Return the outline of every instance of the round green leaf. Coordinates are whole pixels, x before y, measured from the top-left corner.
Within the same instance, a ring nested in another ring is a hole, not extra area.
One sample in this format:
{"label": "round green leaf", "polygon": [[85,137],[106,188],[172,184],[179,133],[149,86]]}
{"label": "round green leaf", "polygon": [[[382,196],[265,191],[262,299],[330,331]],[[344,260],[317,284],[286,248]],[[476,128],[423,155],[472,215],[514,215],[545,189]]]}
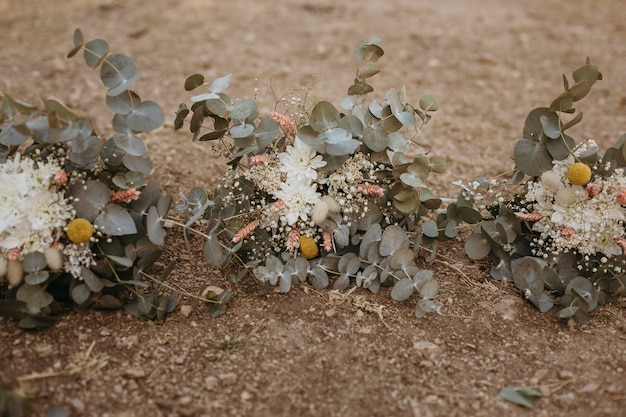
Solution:
{"label": "round green leaf", "polygon": [[210,83],[209,87],[212,92],[217,93],[221,93],[227,89],[230,84],[232,74],[228,74],[228,75],[216,79]]}
{"label": "round green leaf", "polygon": [[24,279],[27,284],[34,285],[38,285],[44,283],[49,277],[49,272],[47,271],[38,271],[26,275]]}
{"label": "round green leaf", "polygon": [[151,131],[161,126],[164,121],[164,113],[161,107],[157,103],[150,101],[145,101],[134,108],[134,110],[128,114],[127,121],[128,126],[133,130],[139,132]]}
{"label": "round green leaf", "polygon": [[140,156],[144,155],[146,151],[146,147],[142,140],[128,132],[126,133],[118,133],[114,134],[112,138],[116,146],[121,149],[125,152],[131,155],[136,156]]}
{"label": "round green leaf", "polygon": [[156,207],[152,206],[148,211],[147,222],[147,234],[151,242],[158,246],[163,245],[166,234],[165,230],[161,224],[161,220]]}
{"label": "round green leaf", "polygon": [[277,136],[280,130],[279,124],[274,120],[270,117],[266,117],[260,121],[255,135],[258,148],[264,148],[270,145]]}
{"label": "round green leaf", "polygon": [[436,238],[439,236],[439,232],[437,223],[433,220],[428,220],[423,223],[422,228],[422,233],[426,236],[432,238]]}
{"label": "round green leaf", "polygon": [[421,186],[422,182],[422,181],[419,177],[414,174],[407,172],[404,173],[400,175],[400,179],[402,183],[409,187],[413,187],[413,188]]}
{"label": "round green leaf", "polygon": [[332,103],[325,101],[320,101],[312,108],[309,122],[311,127],[317,132],[322,132],[337,127],[339,122],[340,114]]}
{"label": "round green leaf", "polygon": [[27,305],[27,309],[32,313],[39,313],[41,309],[49,305],[54,301],[54,297],[43,289],[40,285],[30,285],[26,283],[18,288],[15,296],[16,300],[25,302]]}
{"label": "round green leaf", "polygon": [[107,57],[102,63],[100,75],[102,81],[104,85],[111,88],[107,94],[107,95],[116,96],[128,88],[137,80],[138,76],[134,62],[127,56],[120,54],[114,54]]}
{"label": "round green leaf", "polygon": [[380,255],[384,257],[393,255],[398,250],[401,248],[409,248],[409,239],[406,232],[400,227],[396,225],[390,225],[383,230],[379,250]]}
{"label": "round green leaf", "polygon": [[194,74],[190,76],[185,80],[185,82],[184,87],[186,91],[191,91],[200,86],[203,85],[204,81],[204,76],[200,74]]}
{"label": "round green leaf", "polygon": [[91,294],[91,290],[89,288],[86,284],[79,284],[71,289],[71,296],[75,303],[81,305],[85,303],[89,298]]}
{"label": "round green leaf", "polygon": [[125,167],[132,171],[140,172],[144,174],[149,174],[152,170],[152,162],[147,154],[139,156],[129,155],[128,154],[123,156],[122,160]]}
{"label": "round green leaf", "polygon": [[420,108],[425,111],[437,111],[439,108],[439,102],[437,98],[435,96],[431,95],[425,95],[420,98],[419,103]]}
{"label": "round green leaf", "polygon": [[464,247],[466,253],[470,259],[477,260],[485,258],[491,251],[491,247],[488,240],[480,232],[476,231],[466,240]]}
{"label": "round green leaf", "polygon": [[524,292],[524,294],[527,298],[531,295],[536,297],[543,292],[544,287],[543,272],[542,266],[532,257],[524,257],[513,270],[513,277],[516,287]]}
{"label": "round green leaf", "polygon": [[113,236],[120,236],[133,234],[137,233],[136,225],[132,217],[127,210],[115,204],[108,204],[96,218],[94,221],[94,225],[105,234]]}
{"label": "round green leaf", "polygon": [[436,280],[432,279],[430,280],[425,282],[421,288],[420,289],[420,294],[423,299],[432,299],[436,296],[438,289],[438,283]]}
{"label": "round green leaf", "polygon": [[398,301],[404,301],[410,298],[413,293],[414,293],[415,289],[414,284],[412,279],[408,278],[404,278],[396,282],[391,292],[391,299]]}
{"label": "round green leaf", "polygon": [[[99,39],[95,39],[85,44],[84,49],[84,56],[86,63],[90,68],[94,68],[98,66],[104,59],[109,52],[109,48],[108,44],[105,40]],[[75,41],[77,40],[75,37]]]}
{"label": "round green leaf", "polygon": [[92,222],[100,212],[101,208],[107,205],[110,199],[110,191],[108,187],[100,181],[94,180],[87,180],[85,184],[77,183],[72,186],[70,190],[70,195],[74,197],[73,207],[76,211],[76,217],[84,218]]}
{"label": "round green leaf", "polygon": [[46,268],[47,264],[44,254],[41,252],[31,252],[24,256],[22,263],[24,271],[28,273],[37,272]]}
{"label": "round green leaf", "polygon": [[231,118],[235,120],[244,121],[250,117],[253,113],[258,113],[256,104],[254,100],[250,99],[243,100],[241,99],[236,99],[233,103],[231,107]]}
{"label": "round green leaf", "polygon": [[254,125],[248,124],[239,124],[241,125],[236,125],[232,127],[231,126],[230,133],[234,138],[247,138],[253,134],[254,132]]}
{"label": "round green leaf", "polygon": [[516,143],[514,147],[514,158],[517,168],[522,172],[527,175],[535,177],[539,176],[544,172],[552,168],[552,163],[553,159],[544,144],[530,139],[523,138]]}
{"label": "round green leaf", "polygon": [[318,289],[326,288],[329,284],[329,280],[326,271],[319,266],[314,266],[310,272],[309,277],[309,281],[313,287],[313,288]]}
{"label": "round green leaf", "polygon": [[[88,288],[90,292],[98,293],[104,288],[104,284],[100,278],[90,270],[85,267],[81,267],[81,276],[84,282]],[[79,292],[83,292],[80,289]],[[78,296],[83,295],[82,293]]]}
{"label": "round green leaf", "polygon": [[414,265],[415,254],[411,249],[407,248],[401,248],[394,253],[391,258],[389,262],[389,266],[393,269],[400,269],[405,268],[409,266]]}
{"label": "round green leaf", "polygon": [[137,104],[141,103],[140,97],[133,91],[129,90],[124,90],[121,94],[114,96],[106,95],[106,104],[109,109],[116,113],[126,115],[130,113]]}

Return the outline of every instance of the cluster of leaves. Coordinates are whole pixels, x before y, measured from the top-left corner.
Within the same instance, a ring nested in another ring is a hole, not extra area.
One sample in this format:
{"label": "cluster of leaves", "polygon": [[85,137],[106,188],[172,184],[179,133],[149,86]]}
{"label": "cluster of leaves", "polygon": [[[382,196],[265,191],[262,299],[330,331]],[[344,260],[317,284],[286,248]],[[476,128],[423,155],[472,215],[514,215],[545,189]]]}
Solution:
{"label": "cluster of leaves", "polygon": [[[259,259],[247,260],[245,254],[250,245],[267,246],[271,237],[261,228],[254,230],[254,243],[233,243],[223,237],[232,237],[244,224],[236,220],[250,210],[256,185],[240,176],[236,187],[220,186],[211,194],[198,187],[192,190],[177,208],[185,214],[185,230],[190,229],[201,216],[208,220],[205,236],[204,255],[209,264],[223,268],[237,261],[240,269],[234,279],[241,279],[251,271],[259,280],[279,285],[282,291],[288,292],[294,282],[307,281],[317,289],[330,285],[329,276],[336,278],[332,287],[344,290],[352,281],[376,293],[382,285],[393,286],[392,297],[397,300],[406,300],[416,291],[422,295],[415,312],[418,317],[430,311],[439,311],[441,306],[433,300],[438,288],[431,271],[420,270],[415,264],[416,252],[420,241],[428,243],[457,236],[457,225],[463,220],[475,223],[481,219],[479,213],[467,203],[458,208],[456,203],[433,220],[425,222],[421,233],[413,233],[420,218],[442,208],[442,199],[435,197],[425,184],[429,174],[445,172],[445,158],[422,153],[405,132],[412,129],[418,134],[440,105],[435,97],[428,95],[421,97],[418,108],[408,103],[405,90],[390,89],[383,100],[366,100],[365,95],[375,90],[367,81],[379,72],[376,62],[384,53],[377,38],[356,44],[355,55],[365,63],[357,69],[354,84],[348,88],[348,96],[341,101],[342,113],[329,101],[318,101],[306,114],[306,121],[297,126],[297,137],[324,158],[326,171],[336,171],[356,151],[363,152],[378,168],[375,176],[389,183],[385,195],[369,206],[364,217],[346,220],[336,215],[327,226],[337,246],[336,251],[309,261],[301,256],[294,257],[285,252],[269,257],[262,266]],[[180,130],[188,119],[194,141],[217,141],[226,152],[230,169],[245,169],[244,158],[284,149],[291,139],[278,122],[269,116],[261,116],[254,99],[230,99],[225,92],[231,81],[230,75],[208,82],[198,73],[186,79],[185,88],[188,92],[201,87],[209,90],[191,97],[192,105],[180,104],[174,126]]]}
{"label": "cluster of leaves", "polygon": [[[71,303],[82,308],[127,308],[131,313],[144,318],[159,318],[174,308],[176,297],[159,294],[140,295],[149,286],[143,279],[146,270],[161,256],[164,236],[153,220],[167,215],[172,198],[160,190],[155,181],[146,177],[153,170],[143,142],[137,135],[160,127],[164,119],[162,108],[152,101],[144,101],[130,88],[138,78],[133,61],[125,55],[109,53],[108,43],[100,38],[84,43],[82,32],[76,29],[74,36],[74,47],[67,57],[72,57],[82,50],[85,61],[90,68],[100,67],[100,79],[107,88],[106,105],[115,114],[112,121],[113,135],[104,141],[98,136],[89,120],[78,116],[56,100],[44,100],[44,109],[40,110],[4,93],[0,107],[0,163],[4,162],[19,151],[23,158],[36,155],[44,157],[63,148],[66,156],[64,170],[69,173],[79,173],[84,180],[70,186],[67,196],[73,199],[77,217],[86,219],[98,228],[101,238],[91,244],[97,263],[89,268],[82,267],[81,281],[62,271],[48,271],[45,257],[39,252],[27,254],[23,260],[25,280],[18,288],[7,289],[6,284],[0,284],[0,313],[20,320],[19,327],[30,328],[48,326],[51,322],[50,315]],[[128,203],[111,200],[111,191],[127,190],[131,188],[142,190],[139,198]],[[128,304],[128,290],[139,296]]]}
{"label": "cluster of leaves", "polygon": [[[579,270],[578,265],[582,255],[570,252],[544,258],[533,256],[531,242],[535,236],[530,222],[516,217],[514,211],[524,197],[523,193],[515,195],[511,201],[493,205],[490,209],[494,218],[486,219],[479,224],[465,243],[465,249],[468,256],[476,260],[490,257],[494,264],[489,275],[496,280],[512,281],[523,294],[525,298],[544,313],[554,306],[554,296],[558,297],[558,302],[562,308],[558,313],[559,317],[581,323],[587,322],[591,311],[598,305],[615,301],[626,289],[626,273],[612,266],[624,265],[625,255],[613,256],[608,262],[600,259],[605,255],[599,254],[591,257],[588,270]],[[566,122],[562,120],[562,113],[573,114],[575,110],[572,105],[586,96],[595,82],[602,79],[599,69],[588,61],[573,73],[574,84],[570,87],[567,78],[563,76],[565,91],[552,101],[549,107],[541,107],[531,111],[525,121],[522,138],[515,144],[514,157],[516,168],[513,177],[513,184],[520,184],[525,178],[534,181],[544,172],[553,168],[553,162],[567,158],[576,146],[576,141],[564,132],[583,119],[581,112]],[[622,135],[614,146],[601,155],[595,147],[577,157],[581,161],[591,166],[596,174],[602,176],[611,175],[615,169],[626,167],[626,135]]]}

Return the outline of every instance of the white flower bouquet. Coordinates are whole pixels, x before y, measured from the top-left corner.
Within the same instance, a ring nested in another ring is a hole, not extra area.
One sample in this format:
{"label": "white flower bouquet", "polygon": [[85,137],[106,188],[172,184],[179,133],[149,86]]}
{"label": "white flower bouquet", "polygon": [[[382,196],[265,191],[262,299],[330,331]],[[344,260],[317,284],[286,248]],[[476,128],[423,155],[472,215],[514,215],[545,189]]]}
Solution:
{"label": "white flower bouquet", "polygon": [[[413,139],[430,119],[429,113],[438,109],[437,99],[427,95],[421,98],[419,108],[408,104],[405,90],[390,90],[382,101],[363,99],[373,89],[366,81],[378,72],[375,62],[384,54],[378,39],[356,44],[355,55],[366,63],[357,70],[356,80],[341,103],[343,113],[328,101],[320,101],[311,108],[300,98],[281,101],[276,106],[288,103],[284,113],[272,111],[266,116],[260,116],[254,100],[231,100],[224,92],[230,82],[230,75],[207,83],[200,74],[190,76],[184,85],[188,91],[203,87],[206,91],[191,97],[192,108],[181,103],[174,126],[180,130],[189,114],[189,126],[195,140],[211,141],[215,150],[228,161],[228,168],[214,193],[207,193],[200,188],[193,189],[177,207],[185,216],[188,228],[201,216],[208,220],[204,253],[210,265],[224,267],[236,260],[240,269],[236,280],[251,272],[259,281],[279,286],[286,293],[296,281],[308,281],[316,288],[326,287],[334,277],[333,289],[346,289],[351,282],[375,292],[383,285],[395,286],[391,296],[399,300],[408,299],[415,290],[421,294],[417,315],[440,310],[440,305],[432,300],[438,288],[431,272],[418,268],[415,262],[419,242],[439,239],[439,230],[426,236],[415,229],[421,218],[439,208],[443,200],[434,196],[426,186],[427,176],[445,171],[445,159],[423,152]],[[448,218],[448,233],[440,232],[443,240],[456,235],[456,223]]]}
{"label": "white flower bouquet", "polygon": [[[115,113],[113,136],[104,142],[98,137],[89,120],[77,116],[56,100],[44,100],[45,109],[41,110],[4,94],[0,103],[0,314],[19,319],[19,326],[25,328],[43,327],[52,324],[51,316],[72,304],[81,308],[127,308],[131,313],[147,318],[156,316],[156,305],[164,305],[157,294],[141,295],[143,273],[159,258],[162,236],[160,225],[148,222],[149,212],[166,215],[172,198],[160,192],[155,181],[145,178],[153,167],[143,143],[136,135],[159,127],[164,119],[160,106],[148,101],[142,102],[136,94],[128,89],[137,78],[132,61],[126,56],[108,53],[108,44],[99,38],[84,44],[81,31],[76,30],[71,56],[82,50],[88,65],[93,68],[101,66],[101,79],[108,88],[107,106]],[[169,303],[162,313],[173,308],[173,299]]]}
{"label": "white flower bouquet", "polygon": [[[527,299],[542,311],[549,311],[554,304],[553,297],[557,297],[562,308],[558,313],[559,317],[582,323],[588,321],[588,314],[599,304],[615,301],[626,290],[626,230],[624,225],[626,201],[625,150],[626,135],[621,137],[615,145],[602,154],[594,140],[589,139],[578,144],[564,132],[580,121],[582,113],[565,122],[562,115],[574,113],[573,103],[586,96],[594,83],[602,78],[596,66],[588,62],[572,74],[575,84],[570,87],[565,77],[565,91],[548,106],[531,111],[525,122],[523,138],[516,143],[514,153],[516,168],[512,182],[482,179],[466,186],[460,183],[463,189],[459,198],[469,204],[480,204],[494,216],[481,222],[465,244],[467,254],[475,260],[490,256],[495,263],[490,274],[495,279],[513,281]],[[490,204],[484,204],[485,194],[491,194],[496,200]],[[511,186],[515,187],[512,195],[502,192]]]}

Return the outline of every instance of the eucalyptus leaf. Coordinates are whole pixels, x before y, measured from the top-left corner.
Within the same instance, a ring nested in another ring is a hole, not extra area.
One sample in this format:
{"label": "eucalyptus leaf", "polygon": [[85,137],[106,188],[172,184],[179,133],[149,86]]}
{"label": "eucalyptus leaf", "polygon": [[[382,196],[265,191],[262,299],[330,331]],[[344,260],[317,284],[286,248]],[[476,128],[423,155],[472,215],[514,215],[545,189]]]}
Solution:
{"label": "eucalyptus leaf", "polygon": [[110,200],[110,191],[108,187],[100,181],[94,180],[87,180],[84,184],[78,183],[74,184],[70,189],[70,193],[74,198],[73,206],[76,211],[76,216],[87,219],[91,222],[93,222],[100,212],[100,210],[108,204]]}
{"label": "eucalyptus leaf", "polygon": [[194,74],[190,76],[185,80],[185,82],[184,87],[186,91],[191,91],[200,86],[203,85],[204,81],[204,76],[200,74]]}
{"label": "eucalyptus leaf", "polygon": [[397,301],[405,301],[411,297],[415,290],[414,284],[412,279],[408,278],[404,278],[396,282],[391,292],[391,298]]}
{"label": "eucalyptus leaf", "polygon": [[312,108],[309,120],[311,128],[320,133],[337,127],[339,122],[340,115],[339,112],[334,105],[326,101],[320,101]]}
{"label": "eucalyptus leaf", "polygon": [[116,145],[118,147],[129,154],[135,156],[140,156],[144,155],[146,151],[146,147],[142,140],[128,132],[126,133],[118,133],[114,134],[112,138]]}
{"label": "eucalyptus leaf", "polygon": [[226,90],[229,86],[231,81],[232,74],[228,74],[228,75],[218,78],[211,82],[209,86],[210,90],[215,93],[221,93]]}
{"label": "eucalyptus leaf", "polygon": [[[103,290],[104,284],[100,278],[90,270],[85,267],[81,267],[81,276],[83,279],[83,281],[88,288],[90,292],[98,293]],[[87,292],[81,289],[77,291],[84,294],[79,295],[80,298],[83,295],[89,296],[91,294],[87,294]],[[78,304],[82,304],[84,300],[80,302],[77,301]]]}
{"label": "eucalyptus leaf", "polygon": [[102,63],[100,75],[102,83],[106,86],[111,88],[107,94],[107,95],[116,96],[128,88],[137,80],[138,76],[136,72],[136,68],[134,62],[127,56],[120,54],[111,54]]}
{"label": "eucalyptus leaf", "polygon": [[71,289],[71,295],[72,299],[75,303],[79,305],[83,305],[88,300],[91,295],[91,291],[86,284],[78,284]]}
{"label": "eucalyptus leaf", "polygon": [[102,233],[114,236],[130,235],[138,232],[134,221],[128,211],[116,204],[107,204],[102,210],[100,214],[95,218],[94,223]]}
{"label": "eucalyptus leaf", "polygon": [[139,132],[144,132],[153,130],[159,127],[163,124],[165,116],[161,106],[154,102],[150,101],[144,101],[133,109],[128,115],[127,120],[128,126],[133,130]]}
{"label": "eucalyptus leaf", "polygon": [[53,296],[49,293],[45,291],[43,287],[39,285],[32,285],[25,283],[18,288],[15,294],[15,300],[25,302],[29,313],[39,313],[44,308],[51,304],[54,300]]}
{"label": "eucalyptus leaf", "polygon": [[409,239],[405,230],[396,225],[390,225],[384,229],[381,238],[379,250],[380,255],[384,257],[393,255],[398,250],[401,248],[409,248]]}
{"label": "eucalyptus leaf", "polygon": [[86,64],[91,68],[97,67],[106,57],[109,52],[109,47],[108,43],[104,40],[100,39],[96,39],[89,42],[84,45],[84,56]]}
{"label": "eucalyptus leaf", "polygon": [[499,392],[499,396],[504,399],[515,404],[523,406],[527,408],[533,408],[533,401],[538,398],[542,397],[541,393],[533,389],[527,388],[510,387],[506,387]]}

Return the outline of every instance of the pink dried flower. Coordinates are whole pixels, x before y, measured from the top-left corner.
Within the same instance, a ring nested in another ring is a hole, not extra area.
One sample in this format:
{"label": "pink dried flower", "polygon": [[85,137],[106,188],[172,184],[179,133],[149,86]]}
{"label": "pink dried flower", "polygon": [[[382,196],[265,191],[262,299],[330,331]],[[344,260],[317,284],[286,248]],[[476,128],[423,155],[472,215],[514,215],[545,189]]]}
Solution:
{"label": "pink dried flower", "polygon": [[58,169],[54,175],[53,180],[54,184],[60,185],[64,184],[67,182],[68,178],[67,172],[63,169]]}
{"label": "pink dried flower", "polygon": [[138,199],[141,193],[134,187],[124,190],[114,191],[112,190],[110,191],[111,203],[116,203],[120,202],[127,203]]}
{"label": "pink dried flower", "polygon": [[574,235],[576,232],[574,228],[570,227],[564,227],[561,232],[563,236],[568,237]]}
{"label": "pink dried flower", "polygon": [[358,183],[357,188],[360,192],[364,194],[369,195],[383,196],[385,192],[383,188],[377,185],[369,184],[359,184]]}
{"label": "pink dried flower", "polygon": [[586,190],[590,198],[592,198],[596,196],[601,192],[602,188],[599,184],[595,183],[590,183],[586,185]]}
{"label": "pink dried flower", "polygon": [[616,239],[615,242],[622,250],[623,254],[626,254],[626,239],[622,237],[620,237]]}
{"label": "pink dried flower", "polygon": [[242,240],[246,237],[250,235],[259,225],[260,224],[259,220],[254,220],[241,229],[233,236],[232,241],[233,243],[237,243]]}
{"label": "pink dried flower", "polygon": [[250,164],[253,165],[263,165],[269,163],[270,160],[268,156],[264,155],[255,155],[250,157]]}
{"label": "pink dried flower", "polygon": [[7,256],[8,261],[18,261],[20,258],[21,253],[23,249],[23,247],[18,247],[20,248],[13,248],[8,251]]}
{"label": "pink dried flower", "polygon": [[289,137],[295,137],[296,133],[296,127],[286,116],[274,111],[269,114],[275,121],[279,123]]}
{"label": "pink dried flower", "polygon": [[333,251],[334,247],[334,243],[332,234],[328,232],[324,232],[322,236],[323,237],[323,241],[322,245],[323,249],[327,252],[329,252]]}
{"label": "pink dried flower", "polygon": [[621,205],[623,206],[626,205],[626,189],[621,189],[617,195],[616,198],[616,202]]}
{"label": "pink dried flower", "polygon": [[287,250],[291,253],[293,253],[297,252],[297,244],[299,244],[300,236],[300,232],[298,228],[292,228],[288,235],[286,246]]}
{"label": "pink dried flower", "polygon": [[272,212],[276,212],[280,211],[286,207],[286,203],[281,199],[279,199],[271,204],[270,208]]}
{"label": "pink dried flower", "polygon": [[535,211],[536,212],[530,213],[515,212],[515,215],[518,219],[526,221],[538,221],[542,219],[543,217],[540,213]]}

